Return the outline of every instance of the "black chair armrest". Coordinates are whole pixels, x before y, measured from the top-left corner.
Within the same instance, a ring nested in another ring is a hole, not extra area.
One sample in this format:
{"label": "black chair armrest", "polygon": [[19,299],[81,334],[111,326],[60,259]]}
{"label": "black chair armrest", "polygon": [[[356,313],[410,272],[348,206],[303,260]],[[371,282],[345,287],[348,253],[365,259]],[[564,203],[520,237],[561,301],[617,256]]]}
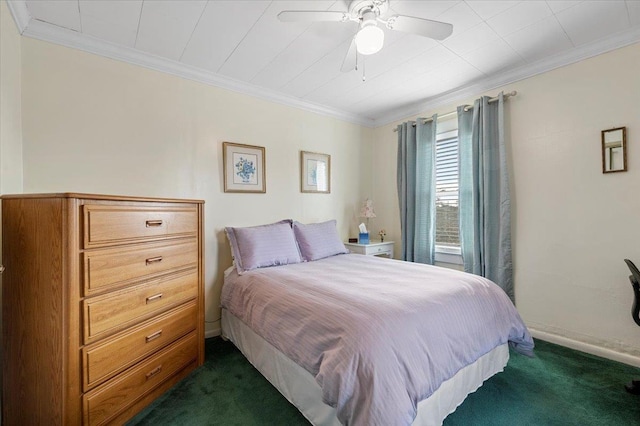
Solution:
{"label": "black chair armrest", "polygon": [[632,316],[636,324],[640,326],[640,272],[633,262],[628,259],[624,259],[629,268],[632,274],[629,277],[634,293],[634,300],[632,308]]}

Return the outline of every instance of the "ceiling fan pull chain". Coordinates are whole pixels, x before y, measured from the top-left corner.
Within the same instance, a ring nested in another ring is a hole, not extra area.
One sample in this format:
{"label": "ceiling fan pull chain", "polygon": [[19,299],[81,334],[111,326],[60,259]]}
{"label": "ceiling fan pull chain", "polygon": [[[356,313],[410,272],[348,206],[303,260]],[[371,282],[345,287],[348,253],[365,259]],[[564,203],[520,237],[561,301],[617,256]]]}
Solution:
{"label": "ceiling fan pull chain", "polygon": [[366,79],[366,74],[365,76],[366,70],[365,60],[363,57],[363,64],[362,68],[363,70],[362,81],[364,82]]}

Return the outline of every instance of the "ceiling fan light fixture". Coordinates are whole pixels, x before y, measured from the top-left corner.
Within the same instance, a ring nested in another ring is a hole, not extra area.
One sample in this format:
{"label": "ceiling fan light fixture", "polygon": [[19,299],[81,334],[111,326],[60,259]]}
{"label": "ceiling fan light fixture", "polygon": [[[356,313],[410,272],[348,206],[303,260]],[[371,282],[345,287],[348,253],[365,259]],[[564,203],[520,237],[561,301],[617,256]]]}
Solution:
{"label": "ceiling fan light fixture", "polygon": [[[285,22],[360,22],[359,30],[352,39],[341,68],[344,73],[354,69],[358,70],[357,62],[359,55],[372,55],[381,50],[384,44],[385,32],[389,30],[403,32],[437,40],[443,40],[451,35],[454,27],[448,23],[421,18],[413,16],[397,15],[387,16],[386,12],[390,10],[389,5],[390,0],[350,0],[347,13],[333,10],[289,10],[281,11],[278,15],[279,20]],[[379,23],[387,27],[383,28]]]}
{"label": "ceiling fan light fixture", "polygon": [[384,43],[384,31],[376,25],[374,20],[373,24],[365,25],[360,29],[356,35],[355,40],[358,53],[365,55],[370,55],[380,51]]}

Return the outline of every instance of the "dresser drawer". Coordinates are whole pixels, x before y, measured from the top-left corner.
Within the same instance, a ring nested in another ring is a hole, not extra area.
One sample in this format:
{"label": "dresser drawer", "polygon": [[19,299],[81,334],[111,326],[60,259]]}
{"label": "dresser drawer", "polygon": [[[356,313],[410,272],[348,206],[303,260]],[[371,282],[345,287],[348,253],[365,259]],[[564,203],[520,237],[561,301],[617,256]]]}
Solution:
{"label": "dresser drawer", "polygon": [[90,298],[83,301],[84,315],[84,343],[87,344],[128,327],[198,296],[198,270],[194,269],[181,273],[172,275],[149,281],[144,284],[100,296]]}
{"label": "dresser drawer", "polygon": [[196,206],[181,207],[175,206],[157,207],[119,206],[92,204],[83,205],[84,219],[84,247],[88,248],[105,246],[137,241],[154,240],[165,238],[185,236],[196,236],[198,231],[198,215]]}
{"label": "dresser drawer", "polygon": [[83,359],[84,387],[85,391],[92,388],[114,375],[134,364],[162,347],[195,329],[197,320],[197,307],[194,302],[190,302],[156,318],[147,321],[133,328],[129,329],[93,346],[85,346],[82,351]]}
{"label": "dresser drawer", "polygon": [[83,397],[86,424],[97,425],[105,424],[146,394],[184,368],[197,360],[198,354],[196,336],[195,332],[183,338],[141,363],[128,370],[101,386],[87,393]]}
{"label": "dresser drawer", "polygon": [[169,271],[197,267],[198,259],[198,242],[196,238],[171,243],[163,242],[146,244],[125,249],[119,248],[112,248],[87,251],[83,252],[84,268],[84,295],[88,296],[144,279],[160,275]]}
{"label": "dresser drawer", "polygon": [[391,252],[388,248],[382,247],[377,247],[367,252],[367,254],[371,254],[376,256],[379,255],[384,255],[390,257],[391,257]]}

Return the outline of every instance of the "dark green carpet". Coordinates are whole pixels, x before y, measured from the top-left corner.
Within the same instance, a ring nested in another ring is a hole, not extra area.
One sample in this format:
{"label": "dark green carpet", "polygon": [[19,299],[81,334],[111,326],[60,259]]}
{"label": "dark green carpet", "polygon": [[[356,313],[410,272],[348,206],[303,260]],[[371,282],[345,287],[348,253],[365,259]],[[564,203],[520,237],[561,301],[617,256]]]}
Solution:
{"label": "dark green carpet", "polygon": [[[640,378],[640,369],[537,340],[536,345],[536,358],[528,358],[512,352],[510,361],[504,371],[491,378],[476,392],[468,396],[464,403],[445,419],[444,426],[465,425],[549,425],[614,426],[640,425],[640,397],[626,393],[622,385],[634,377]],[[206,363],[130,421],[129,425],[307,425],[307,420],[259,374],[231,343],[215,338],[206,340]]]}

